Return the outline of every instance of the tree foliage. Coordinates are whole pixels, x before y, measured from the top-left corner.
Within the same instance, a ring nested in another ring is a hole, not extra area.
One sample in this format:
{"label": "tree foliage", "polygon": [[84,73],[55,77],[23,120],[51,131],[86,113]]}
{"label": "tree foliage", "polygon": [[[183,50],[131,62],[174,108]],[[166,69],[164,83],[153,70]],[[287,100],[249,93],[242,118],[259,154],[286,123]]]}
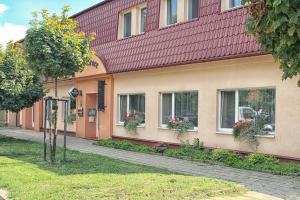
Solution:
{"label": "tree foliage", "polygon": [[[68,12],[71,8],[65,5],[60,16],[55,14],[50,15],[46,9],[42,10],[40,17],[38,13],[34,13],[34,17],[31,23],[31,27],[27,32],[25,39],[25,45],[27,53],[27,59],[30,66],[39,74],[47,79],[50,78],[55,80],[55,97],[58,96],[57,91],[58,79],[68,78],[76,72],[81,71],[89,64],[94,53],[90,48],[90,42],[95,38],[92,34],[89,36],[82,32],[78,32],[76,21],[73,19],[68,17]],[[50,142],[50,151],[51,163],[55,162],[57,130],[57,115],[58,105],[56,100],[54,100],[52,108],[50,112],[54,123],[53,130],[50,128],[50,141],[52,132],[53,132],[53,143]],[[53,108],[54,113],[51,112]]]}
{"label": "tree foliage", "polygon": [[[242,0],[248,5],[248,9],[250,16],[247,20],[248,32],[256,37],[258,42],[260,43],[263,51],[267,52],[271,52],[274,58],[279,61],[280,67],[283,71],[283,79],[293,78],[300,75],[300,0]],[[297,84],[300,88],[300,79]]]}
{"label": "tree foliage", "polygon": [[34,12],[34,17],[31,23],[31,27],[27,32],[25,40],[28,62],[38,73],[48,78],[64,78],[73,75],[74,72],[81,71],[90,61],[93,54],[89,47],[90,43],[93,39],[93,35],[87,37],[84,32],[77,32],[77,25],[75,20],[68,17],[69,7],[65,6],[63,9],[61,17],[55,14],[50,15],[46,9],[42,10],[41,15],[41,20],[39,20],[38,14]]}
{"label": "tree foliage", "polygon": [[16,44],[9,42],[5,50],[1,49],[0,58],[0,110],[8,110],[14,112],[18,112],[24,108],[33,106],[34,103],[42,98],[44,94],[42,85],[39,80],[37,76],[29,67],[27,61],[26,63],[25,54],[23,48],[21,44]]}

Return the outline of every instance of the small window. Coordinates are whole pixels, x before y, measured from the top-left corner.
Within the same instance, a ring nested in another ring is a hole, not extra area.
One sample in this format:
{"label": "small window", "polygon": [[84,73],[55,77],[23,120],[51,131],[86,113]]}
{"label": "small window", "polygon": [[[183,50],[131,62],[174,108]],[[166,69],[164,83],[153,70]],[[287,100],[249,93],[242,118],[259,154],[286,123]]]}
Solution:
{"label": "small window", "polygon": [[124,122],[126,117],[127,117],[133,114],[136,114],[142,119],[142,123],[145,123],[145,95],[143,94],[134,94],[132,95],[119,95],[119,122]]}
{"label": "small window", "polygon": [[145,8],[141,8],[140,13],[141,18],[140,19],[140,33],[144,33],[146,28],[146,23],[147,11],[147,7],[143,7]]}
{"label": "small window", "polygon": [[198,18],[199,14],[199,0],[190,0],[186,1],[188,2],[187,9],[188,7],[188,20],[189,20],[193,19]]}
{"label": "small window", "polygon": [[169,25],[177,23],[177,2],[178,4],[177,0],[167,0],[167,25]]}
{"label": "small window", "polygon": [[235,123],[240,120],[247,121],[252,121],[258,126],[261,131],[261,135],[271,134],[275,132],[275,89],[245,89],[229,91],[220,91],[220,117],[219,128],[220,130],[231,131]]}
{"label": "small window", "polygon": [[165,93],[161,94],[161,126],[166,126],[171,119],[180,118],[181,118],[190,122],[192,122],[195,127],[198,127],[198,92],[177,92],[175,93]]}
{"label": "small window", "polygon": [[229,3],[229,7],[232,8],[241,6],[242,4],[241,0],[229,0],[230,2]]}
{"label": "small window", "polygon": [[130,12],[125,14],[124,15],[124,37],[130,37],[132,34],[131,30],[132,24],[132,13]]}

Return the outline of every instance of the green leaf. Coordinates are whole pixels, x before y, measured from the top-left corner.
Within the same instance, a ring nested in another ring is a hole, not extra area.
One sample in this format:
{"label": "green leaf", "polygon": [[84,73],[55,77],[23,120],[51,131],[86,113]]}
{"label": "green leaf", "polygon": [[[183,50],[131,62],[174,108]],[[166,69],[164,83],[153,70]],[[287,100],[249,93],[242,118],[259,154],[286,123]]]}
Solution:
{"label": "green leaf", "polygon": [[292,27],[288,29],[288,32],[289,36],[293,36],[296,31],[296,28],[294,27]]}

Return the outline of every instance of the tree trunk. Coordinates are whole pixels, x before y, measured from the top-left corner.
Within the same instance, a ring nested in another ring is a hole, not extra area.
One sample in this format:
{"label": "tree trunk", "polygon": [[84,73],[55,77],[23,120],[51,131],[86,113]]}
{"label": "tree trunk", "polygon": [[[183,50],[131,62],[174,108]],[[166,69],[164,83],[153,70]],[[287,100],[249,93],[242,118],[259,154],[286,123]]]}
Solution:
{"label": "tree trunk", "polygon": [[[51,158],[51,162],[54,163],[56,159],[56,148],[57,132],[57,122],[58,108],[58,104],[57,100],[53,101],[55,102],[54,113],[54,127],[53,142],[53,146]],[[58,95],[57,87],[58,83],[58,80],[59,79],[55,78],[55,96],[57,99]]]}

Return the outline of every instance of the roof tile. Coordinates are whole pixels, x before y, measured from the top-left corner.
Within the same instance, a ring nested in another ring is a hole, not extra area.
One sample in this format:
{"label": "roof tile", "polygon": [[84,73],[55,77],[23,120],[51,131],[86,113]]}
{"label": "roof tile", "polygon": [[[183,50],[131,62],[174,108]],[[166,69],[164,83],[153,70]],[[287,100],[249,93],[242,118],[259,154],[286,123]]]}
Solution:
{"label": "roof tile", "polygon": [[[240,8],[224,12],[220,12],[220,0],[200,0],[200,15],[199,19],[164,28],[159,28],[159,0],[107,0],[107,2],[93,8],[76,16],[80,30],[87,32],[87,33],[96,32],[97,38],[91,46],[99,57],[105,60],[106,67],[109,73],[115,73],[128,71],[141,70],[173,65],[222,59],[231,57],[246,56],[250,54],[256,54],[260,53],[260,47],[254,37],[245,34],[246,28],[245,21],[247,17],[247,12],[245,8]],[[147,18],[146,33],[117,41],[118,21],[118,13],[121,11],[147,1],[148,13]]]}

